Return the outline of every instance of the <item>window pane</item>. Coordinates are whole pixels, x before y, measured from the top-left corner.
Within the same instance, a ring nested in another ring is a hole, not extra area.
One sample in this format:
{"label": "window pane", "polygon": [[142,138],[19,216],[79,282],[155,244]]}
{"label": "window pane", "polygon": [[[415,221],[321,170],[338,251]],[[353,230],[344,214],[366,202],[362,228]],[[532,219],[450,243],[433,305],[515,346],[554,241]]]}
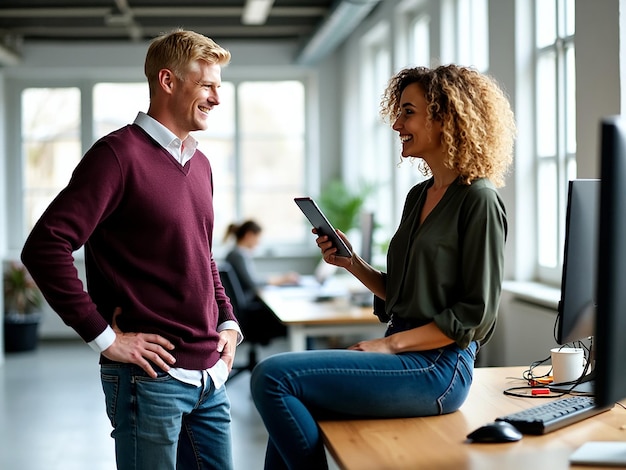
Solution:
{"label": "window pane", "polygon": [[465,65],[472,66],[483,71],[488,68],[488,9],[486,0],[456,0],[456,28],[454,33],[456,44],[456,62]]}
{"label": "window pane", "polygon": [[305,97],[303,84],[298,81],[281,81],[277,82],[243,82],[238,89],[238,115],[240,119],[240,161],[239,177],[240,209],[242,218],[252,217],[264,227],[264,242],[274,245],[278,242],[296,242],[302,240],[308,227],[299,213],[292,199],[304,191],[305,161]]}
{"label": "window pane", "polygon": [[374,213],[377,227],[374,233],[375,238],[388,239],[390,230],[396,225],[396,214],[389,210],[393,205],[393,191],[390,187],[395,161],[397,154],[392,155],[392,131],[389,126],[380,119],[378,100],[371,98],[379,96],[385,88],[389,79],[392,61],[386,37],[380,37],[377,42],[369,44],[364,51],[362,68],[363,84],[361,90],[360,108],[356,114],[360,115],[360,127],[362,131],[358,149],[350,155],[350,167],[354,169],[349,174],[350,189],[356,191],[368,185],[380,190],[373,194],[369,194],[366,203],[366,209]]}
{"label": "window pane", "polygon": [[556,267],[559,258],[557,250],[558,242],[558,210],[557,193],[558,189],[557,180],[557,167],[554,161],[549,160],[540,162],[538,180],[538,222],[537,226],[538,238],[538,261],[541,266],[548,267]]}
{"label": "window pane", "polygon": [[242,163],[242,171],[241,175],[243,187],[249,191],[271,191],[279,186],[297,191],[302,188],[300,175],[304,175],[304,144],[303,139],[285,138],[256,139],[252,138],[244,139],[241,147]]}
{"label": "window pane", "polygon": [[566,122],[566,151],[568,154],[572,154],[576,153],[576,110],[575,81],[575,62],[574,49],[573,44],[566,49],[565,63],[566,73],[565,82]]}
{"label": "window pane", "polygon": [[488,4],[487,0],[472,0],[471,18],[472,20],[472,36],[473,52],[472,63],[478,70],[485,71],[489,68],[489,36],[488,13]]}
{"label": "window pane", "polygon": [[565,0],[565,36],[571,36],[575,34],[575,0]]}
{"label": "window pane", "polygon": [[577,166],[576,162],[575,155],[567,159],[566,166],[567,181],[569,181],[577,178]]}
{"label": "window pane", "polygon": [[[235,117],[235,85],[230,82],[222,82],[221,86],[218,91],[220,100],[220,104],[216,106],[210,111],[208,119],[208,128],[199,134],[203,136],[228,136],[234,139],[236,126]],[[201,138],[196,135],[196,138]]]}
{"label": "window pane", "polygon": [[472,20],[471,15],[471,4],[470,0],[457,0],[456,20],[457,20],[456,36],[457,50],[457,62],[464,65],[471,65],[473,45],[471,43]]}
{"label": "window pane", "polygon": [[242,131],[247,134],[256,133],[303,135],[304,131],[304,89],[302,83],[297,81],[281,81],[277,82],[243,82],[239,88],[239,106]]}
{"label": "window pane", "polygon": [[550,156],[556,155],[557,149],[557,107],[556,84],[556,59],[554,53],[545,53],[539,59],[537,65],[536,96],[536,106],[537,110],[536,119],[537,149],[539,157]]}
{"label": "window pane", "polygon": [[76,88],[28,88],[23,91],[21,98],[22,120],[22,153],[24,160],[24,222],[26,231],[30,231],[42,213],[56,195],[68,182],[72,172],[81,157],[80,126],[80,91]]}
{"label": "window pane", "polygon": [[536,46],[541,48],[554,43],[557,37],[556,22],[556,0],[535,0],[536,38]]}
{"label": "window pane", "polygon": [[93,100],[94,140],[100,139],[99,138],[134,121],[138,111],[147,112],[149,103],[149,96],[148,85],[145,83],[99,83],[94,86],[93,93]]}
{"label": "window pane", "polygon": [[275,249],[277,243],[286,244],[292,244],[307,239],[312,243],[313,237],[310,231],[311,227],[293,201],[293,198],[300,195],[289,189],[276,188],[271,192],[259,192],[247,191],[242,194],[242,205],[244,209],[242,213],[242,220],[251,218],[259,222],[263,227],[263,234],[262,241]]}
{"label": "window pane", "polygon": [[413,59],[413,64],[421,66],[430,66],[430,33],[429,29],[430,25],[430,18],[426,15],[421,15],[413,22],[410,34],[411,40],[410,54]]}

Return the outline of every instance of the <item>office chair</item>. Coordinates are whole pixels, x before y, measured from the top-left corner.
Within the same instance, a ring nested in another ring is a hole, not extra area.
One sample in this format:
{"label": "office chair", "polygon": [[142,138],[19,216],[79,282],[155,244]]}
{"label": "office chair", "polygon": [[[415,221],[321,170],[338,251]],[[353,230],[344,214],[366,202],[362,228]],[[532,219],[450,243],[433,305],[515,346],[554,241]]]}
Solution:
{"label": "office chair", "polygon": [[247,363],[242,366],[234,366],[230,375],[229,380],[245,371],[252,371],[258,362],[258,348],[268,344],[274,338],[286,335],[286,328],[278,320],[270,309],[259,299],[250,299],[246,296],[235,271],[229,263],[222,261],[219,265],[219,273],[221,281],[226,293],[230,300],[244,337],[244,341],[250,346]]}

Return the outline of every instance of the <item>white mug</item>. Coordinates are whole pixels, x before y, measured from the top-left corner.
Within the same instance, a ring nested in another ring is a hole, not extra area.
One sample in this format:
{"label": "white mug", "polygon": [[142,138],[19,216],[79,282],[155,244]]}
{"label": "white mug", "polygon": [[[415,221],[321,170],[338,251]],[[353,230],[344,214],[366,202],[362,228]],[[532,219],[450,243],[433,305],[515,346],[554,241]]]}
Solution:
{"label": "white mug", "polygon": [[553,372],[553,381],[555,384],[559,383],[576,381],[582,376],[585,366],[585,361],[584,350],[581,348],[575,348],[563,347],[561,348],[555,348],[551,349],[551,356]]}

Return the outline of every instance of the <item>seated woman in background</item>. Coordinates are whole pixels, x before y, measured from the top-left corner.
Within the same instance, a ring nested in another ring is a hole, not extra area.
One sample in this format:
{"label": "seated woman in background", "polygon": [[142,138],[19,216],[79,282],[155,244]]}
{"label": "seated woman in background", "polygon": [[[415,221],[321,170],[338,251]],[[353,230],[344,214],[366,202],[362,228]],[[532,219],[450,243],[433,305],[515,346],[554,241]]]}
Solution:
{"label": "seated woman in background", "polygon": [[242,306],[246,311],[245,317],[238,316],[244,335],[249,338],[253,336],[259,343],[266,344],[273,338],[286,336],[286,327],[281,323],[270,309],[260,299],[257,294],[258,288],[268,284],[275,285],[293,284],[297,282],[299,277],[296,273],[274,276],[264,279],[258,276],[252,255],[260,240],[261,226],[253,220],[247,220],[239,225],[232,223],[227,229],[224,239],[225,242],[231,237],[235,237],[235,245],[224,258],[230,264],[238,279],[247,300],[246,304]]}
{"label": "seated woman in background", "polygon": [[235,245],[227,255],[225,259],[234,269],[245,293],[251,299],[256,297],[257,289],[265,285],[288,285],[297,284],[300,276],[296,273],[289,273],[271,276],[265,279],[258,276],[253,258],[253,251],[259,245],[262,230],[261,226],[253,220],[248,220],[238,225],[233,223],[228,226],[224,239],[226,241],[233,236],[235,240]]}

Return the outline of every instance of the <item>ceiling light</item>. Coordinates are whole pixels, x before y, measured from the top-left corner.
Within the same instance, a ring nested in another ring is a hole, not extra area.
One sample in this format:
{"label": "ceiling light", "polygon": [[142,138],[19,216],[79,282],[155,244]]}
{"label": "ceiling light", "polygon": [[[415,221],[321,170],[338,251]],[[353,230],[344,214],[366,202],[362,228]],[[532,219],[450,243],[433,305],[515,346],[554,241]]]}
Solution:
{"label": "ceiling light", "polygon": [[249,25],[256,25],[265,24],[274,0],[246,0],[242,16],[242,23]]}

